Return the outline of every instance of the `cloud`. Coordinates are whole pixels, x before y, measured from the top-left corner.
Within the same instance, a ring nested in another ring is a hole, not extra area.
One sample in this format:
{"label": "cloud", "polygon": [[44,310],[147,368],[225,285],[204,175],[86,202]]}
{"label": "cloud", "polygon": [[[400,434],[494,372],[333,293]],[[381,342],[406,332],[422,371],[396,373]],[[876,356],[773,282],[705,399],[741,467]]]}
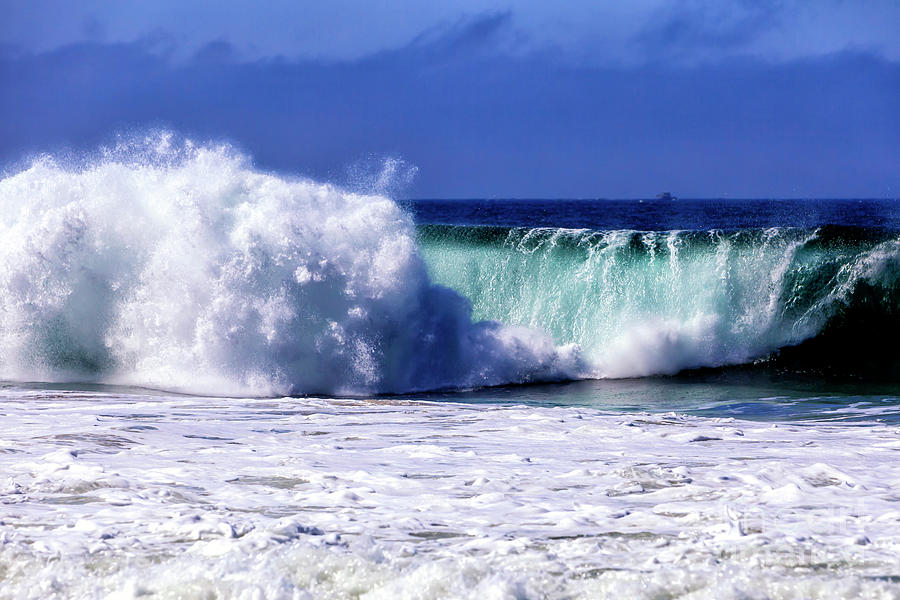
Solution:
{"label": "cloud", "polygon": [[130,43],[165,30],[185,60],[191,58],[199,49],[216,40],[228,40],[237,59],[249,62],[264,58],[310,59],[340,61],[353,60],[407,46],[424,31],[426,44],[455,27],[473,38],[455,37],[463,45],[487,39],[497,51],[515,55],[552,49],[573,64],[611,67],[655,63],[659,64],[712,63],[743,55],[776,62],[823,56],[839,52],[864,50],[891,61],[900,61],[900,36],[896,36],[896,24],[900,19],[900,4],[895,0],[868,0],[864,2],[783,0],[574,0],[565,3],[476,0],[430,3],[415,0],[394,0],[390,5],[360,0],[332,0],[328,2],[269,1],[250,7],[239,0],[158,0],[154,2],[123,3],[116,0],[5,0],[0,29],[0,44],[16,45],[26,52],[44,52],[82,42]]}
{"label": "cloud", "polygon": [[237,54],[233,45],[226,40],[220,39],[209,43],[200,48],[193,56],[194,62],[200,64],[223,64],[236,62]]}
{"label": "cloud", "polygon": [[63,148],[93,148],[119,131],[163,125],[195,138],[229,139],[250,152],[261,167],[344,180],[349,166],[377,157],[401,157],[420,169],[411,195],[439,197],[506,196],[530,197],[651,196],[663,188],[683,196],[896,196],[900,158],[900,66],[868,53],[847,53],[779,63],[743,58],[712,64],[645,64],[635,68],[573,64],[544,54],[495,52],[515,29],[510,13],[489,13],[433,30],[400,48],[352,60],[240,60],[231,42],[222,38],[186,60],[174,60],[157,50],[159,41],[77,44],[41,54],[0,54],[0,86],[17,93],[0,95],[0,161],[10,164],[28,153]]}
{"label": "cloud", "polygon": [[765,33],[779,27],[784,20],[785,5],[778,1],[761,1],[735,0],[727,3],[713,4],[681,1],[670,5],[652,17],[642,30],[635,36],[634,41],[644,55],[651,60],[658,60],[662,56],[680,61],[713,60],[722,55],[744,50]]}
{"label": "cloud", "polygon": [[490,51],[497,51],[513,32],[512,11],[503,11],[461,18],[450,24],[444,23],[431,27],[414,37],[410,44],[402,50],[407,52],[417,50],[427,55],[459,56],[485,50]]}

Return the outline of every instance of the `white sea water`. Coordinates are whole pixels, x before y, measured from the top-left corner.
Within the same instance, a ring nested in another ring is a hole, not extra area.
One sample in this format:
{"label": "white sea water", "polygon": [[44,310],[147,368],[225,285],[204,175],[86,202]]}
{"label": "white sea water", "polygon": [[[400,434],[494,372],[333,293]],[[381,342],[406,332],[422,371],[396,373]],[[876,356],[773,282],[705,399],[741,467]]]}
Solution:
{"label": "white sea water", "polygon": [[[433,284],[410,217],[390,199],[255,170],[247,159],[228,147],[181,144],[162,134],[69,163],[42,157],[0,182],[0,379],[24,381],[72,381],[136,385],[237,397],[179,396],[133,388],[2,384],[0,400],[0,598],[42,598],[729,598],[900,597],[900,466],[896,465],[900,428],[873,420],[896,416],[896,396],[882,407],[871,390],[836,407],[829,399],[810,399],[813,414],[790,408],[791,418],[852,419],[855,423],[763,423],[677,414],[629,414],[585,408],[497,404],[510,387],[487,393],[494,404],[370,399],[377,393],[662,372],[722,362],[708,334],[692,336],[715,356],[695,361],[666,329],[632,336],[635,347],[587,344],[589,353],[536,318],[473,322],[472,304],[455,290]],[[550,386],[543,391],[554,405],[580,401],[569,388]],[[655,408],[653,383],[637,382],[636,406]],[[894,239],[872,264],[894,269],[897,257]],[[327,394],[330,398],[241,399],[240,395]],[[734,338],[755,348],[754,326]],[[534,388],[522,388],[512,396],[531,403]],[[689,408],[705,403],[691,387]],[[661,404],[679,407],[666,387]],[[782,277],[764,265],[749,272]],[[603,371],[612,359],[628,369]],[[727,389],[725,402],[744,402]],[[371,398],[336,400],[342,393]],[[597,329],[597,318],[577,321]]]}
{"label": "white sea water", "polygon": [[350,193],[330,185],[257,171],[246,157],[227,146],[175,143],[169,134],[131,141],[70,165],[45,156],[0,182],[0,379],[23,381],[96,381],[223,395],[363,394],[576,378],[586,370],[573,343],[559,347],[545,332],[491,322],[473,323],[471,303],[453,290],[432,284],[418,250],[414,222],[395,202],[383,196]]}
{"label": "white sea water", "polygon": [[0,598],[715,598],[900,598],[900,427],[881,424],[767,423],[667,414],[621,414],[586,408],[554,408],[381,400],[299,399],[222,399],[164,395],[136,390],[75,391],[8,387],[2,391],[0,453]]}

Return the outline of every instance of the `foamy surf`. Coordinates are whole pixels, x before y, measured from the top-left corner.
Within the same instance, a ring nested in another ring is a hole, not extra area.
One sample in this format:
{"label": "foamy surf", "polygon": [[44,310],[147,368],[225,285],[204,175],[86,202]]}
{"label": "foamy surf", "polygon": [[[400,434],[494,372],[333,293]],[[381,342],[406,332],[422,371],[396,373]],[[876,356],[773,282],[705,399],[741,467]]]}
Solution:
{"label": "foamy surf", "polygon": [[298,399],[250,400],[154,396],[147,393],[5,388],[3,395],[4,430],[0,443],[0,598],[7,599],[281,599],[602,598],[896,598],[900,543],[898,427],[882,424],[764,423],[671,414],[609,413],[580,408]]}
{"label": "foamy surf", "polygon": [[168,134],[132,141],[66,167],[46,156],[0,182],[0,378],[9,380],[110,382],[203,393],[267,395],[319,393],[362,394],[480,386],[578,377],[584,371],[575,346],[556,346],[549,336],[537,330],[485,322],[473,323],[470,302],[454,291],[431,283],[417,246],[415,228],[409,216],[387,197],[350,193],[330,185],[257,171],[245,156],[226,146],[175,143]]}

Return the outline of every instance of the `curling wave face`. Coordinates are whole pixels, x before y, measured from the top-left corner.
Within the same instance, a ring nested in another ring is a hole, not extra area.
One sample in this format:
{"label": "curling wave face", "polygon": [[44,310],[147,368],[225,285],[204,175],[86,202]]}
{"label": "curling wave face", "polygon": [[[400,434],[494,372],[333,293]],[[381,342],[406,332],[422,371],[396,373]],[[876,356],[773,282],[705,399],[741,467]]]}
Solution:
{"label": "curling wave face", "polygon": [[595,377],[630,377],[676,373],[685,369],[765,362],[781,367],[900,379],[900,353],[895,342],[900,336],[900,239],[895,231],[845,227],[653,232],[428,225],[420,228],[420,242],[433,279],[471,298],[477,317],[548,330],[558,342],[579,343]]}
{"label": "curling wave face", "polygon": [[254,171],[245,157],[228,147],[175,144],[165,135],[103,153],[75,169],[45,157],[0,182],[0,375],[3,379],[100,381],[215,394],[380,393],[575,378],[587,373],[574,344],[558,348],[544,332],[487,321],[473,323],[470,301],[451,289],[432,284],[417,246],[415,227],[407,214],[386,197],[348,193],[329,185]]}

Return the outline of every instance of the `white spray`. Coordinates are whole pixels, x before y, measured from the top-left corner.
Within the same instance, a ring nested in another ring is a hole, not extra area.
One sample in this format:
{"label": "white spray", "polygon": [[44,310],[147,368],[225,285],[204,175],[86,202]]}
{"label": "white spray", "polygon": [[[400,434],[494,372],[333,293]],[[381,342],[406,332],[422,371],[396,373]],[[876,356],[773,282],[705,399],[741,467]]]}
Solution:
{"label": "white spray", "polygon": [[45,157],[0,182],[0,378],[20,380],[90,380],[222,394],[355,393],[392,392],[571,378],[582,374],[577,346],[557,347],[546,334],[530,329],[505,327],[495,322],[472,323],[470,302],[455,292],[431,283],[417,247],[415,229],[408,215],[387,197],[348,193],[329,185],[252,170],[246,158],[226,146],[173,145],[169,136],[160,136],[132,148],[109,151],[89,165],[70,170]]}

